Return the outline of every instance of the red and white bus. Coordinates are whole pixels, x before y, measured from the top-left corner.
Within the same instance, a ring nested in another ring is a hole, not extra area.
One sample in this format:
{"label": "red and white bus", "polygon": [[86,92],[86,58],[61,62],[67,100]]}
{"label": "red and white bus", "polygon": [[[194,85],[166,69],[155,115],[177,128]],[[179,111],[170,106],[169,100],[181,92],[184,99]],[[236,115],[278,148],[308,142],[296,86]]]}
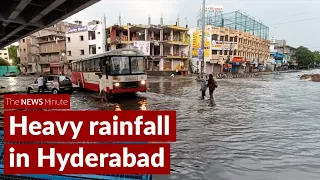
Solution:
{"label": "red and white bus", "polygon": [[72,70],[72,83],[82,88],[93,91],[99,92],[99,75],[102,75],[103,80],[105,80],[106,88],[107,95],[124,93],[145,92],[147,91],[147,84],[146,63],[147,59],[143,52],[139,50],[135,49],[116,49],[97,55],[93,56],[83,59],[73,61],[71,66]]}

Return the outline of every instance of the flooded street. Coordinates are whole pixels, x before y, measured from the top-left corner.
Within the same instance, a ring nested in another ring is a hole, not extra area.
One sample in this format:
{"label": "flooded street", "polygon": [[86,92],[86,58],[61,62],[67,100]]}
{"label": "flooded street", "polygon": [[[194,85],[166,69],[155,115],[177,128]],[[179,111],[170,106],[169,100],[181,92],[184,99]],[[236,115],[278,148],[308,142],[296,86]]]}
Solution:
{"label": "flooded street", "polygon": [[[214,92],[215,106],[209,106],[208,93],[205,101],[200,99],[200,83],[195,81],[193,77],[149,77],[148,86],[148,93],[139,93],[134,97],[127,97],[115,98],[109,101],[115,104],[117,110],[177,110],[177,142],[171,145],[171,174],[170,179],[175,179],[240,180],[264,180],[274,179],[307,180],[320,179],[320,95],[320,84],[306,80],[300,80],[298,76],[306,72],[298,72],[261,76],[257,78],[243,79],[217,80],[219,88]],[[97,95],[85,92],[75,92],[72,96],[71,109],[105,109],[101,106]],[[0,84],[12,90],[24,90],[24,86],[34,80],[29,77],[19,77],[15,78],[0,78]],[[168,179],[168,176],[156,176],[155,179]],[[306,73],[319,73],[319,70],[313,70]]]}

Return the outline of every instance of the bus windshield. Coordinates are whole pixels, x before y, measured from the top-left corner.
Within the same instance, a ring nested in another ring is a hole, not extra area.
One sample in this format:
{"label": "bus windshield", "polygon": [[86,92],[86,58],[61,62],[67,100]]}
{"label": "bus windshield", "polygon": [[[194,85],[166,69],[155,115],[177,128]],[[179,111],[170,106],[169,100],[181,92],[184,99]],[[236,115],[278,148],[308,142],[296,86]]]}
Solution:
{"label": "bus windshield", "polygon": [[[115,75],[128,74],[138,74],[145,73],[145,67],[144,58],[142,57],[111,57],[111,74]],[[131,63],[131,67],[130,65]]]}

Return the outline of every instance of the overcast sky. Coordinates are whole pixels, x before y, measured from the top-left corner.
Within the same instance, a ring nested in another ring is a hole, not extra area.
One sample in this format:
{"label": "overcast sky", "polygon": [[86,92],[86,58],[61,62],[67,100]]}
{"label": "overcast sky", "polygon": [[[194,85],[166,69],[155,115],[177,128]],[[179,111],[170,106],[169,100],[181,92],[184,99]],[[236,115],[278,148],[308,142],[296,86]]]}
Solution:
{"label": "overcast sky", "polygon": [[[206,4],[224,5],[224,13],[240,10],[254,17],[270,27],[269,37],[275,36],[276,39],[283,39],[287,40],[287,44],[296,47],[303,45],[313,50],[320,49],[320,4],[320,0],[206,0]],[[163,14],[165,24],[174,24],[178,15],[180,18],[180,24],[184,26],[187,23],[185,19],[187,16],[189,27],[195,27],[197,17],[202,0],[101,0],[101,1],[67,19],[69,21],[81,20],[85,23],[91,20],[101,20],[105,13],[107,20],[107,26],[112,25],[118,22],[119,13],[121,13],[122,19],[122,23],[124,24],[129,22],[133,24],[146,24],[149,13],[152,19],[152,24],[159,24],[161,14]],[[304,20],[306,19],[313,19],[311,20]]]}

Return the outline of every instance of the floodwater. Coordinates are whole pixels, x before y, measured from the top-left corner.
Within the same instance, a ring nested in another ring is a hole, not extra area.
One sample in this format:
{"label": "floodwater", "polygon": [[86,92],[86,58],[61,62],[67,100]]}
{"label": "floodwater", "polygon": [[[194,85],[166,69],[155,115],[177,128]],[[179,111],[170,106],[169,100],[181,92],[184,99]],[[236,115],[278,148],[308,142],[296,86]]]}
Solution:
{"label": "floodwater", "polygon": [[[194,77],[149,77],[148,93],[139,93],[134,97],[115,98],[110,101],[115,104],[117,110],[177,110],[177,142],[171,145],[171,176],[155,176],[156,180],[165,179],[194,180],[198,179],[215,180],[272,180],[276,179],[309,180],[320,179],[320,83],[312,82],[308,80],[300,80],[298,76],[307,73],[320,73],[318,69],[304,72],[268,75],[255,78],[243,79],[218,80],[219,87],[215,92],[215,105],[211,106],[209,100],[200,100],[200,83],[196,82]],[[99,102],[98,96],[83,92],[72,94],[72,109],[105,109]],[[30,82],[30,78],[0,78],[0,84],[14,90],[23,89],[21,86]]]}

